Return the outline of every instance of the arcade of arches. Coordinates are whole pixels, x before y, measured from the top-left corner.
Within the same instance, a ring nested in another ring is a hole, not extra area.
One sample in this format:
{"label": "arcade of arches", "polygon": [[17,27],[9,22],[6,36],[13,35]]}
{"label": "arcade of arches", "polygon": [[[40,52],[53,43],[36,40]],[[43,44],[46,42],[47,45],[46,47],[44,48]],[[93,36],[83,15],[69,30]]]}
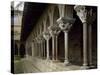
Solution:
{"label": "arcade of arches", "polygon": [[[31,28],[32,29],[28,35],[26,36],[24,35],[27,34],[24,30],[25,27],[26,28],[28,32],[29,25],[26,25],[26,27],[25,26],[25,24],[23,23],[21,32],[22,34],[21,39],[22,37],[22,41],[24,41],[25,49],[25,61],[28,61],[23,63],[26,67],[28,69],[24,71],[27,72],[34,72],[33,67],[37,67],[35,71],[42,72],[68,70],[85,69],[96,68],[97,66],[97,7],[93,6],[69,5],[64,5],[58,4],[60,5],[54,4],[47,4],[44,10],[41,9],[41,10],[34,7],[35,8],[29,8],[33,10],[34,10],[36,16],[34,16],[34,20],[35,19],[37,19],[35,24],[33,23],[29,23]],[[42,15],[38,18],[38,19],[36,18],[37,14],[40,14]],[[38,3],[36,3],[37,5],[38,6],[42,8]],[[35,10],[39,10],[36,14]],[[23,36],[24,38],[26,37],[26,40],[23,40]],[[35,3],[33,3],[33,6],[35,6]],[[40,11],[44,11],[42,12],[38,12]],[[32,28],[32,24],[34,24],[33,26]],[[32,7],[32,4],[28,4],[31,5]],[[29,7],[28,5],[27,9]],[[31,12],[30,10],[28,11]],[[26,15],[28,15],[27,13]],[[27,16],[26,18],[28,18]]]}

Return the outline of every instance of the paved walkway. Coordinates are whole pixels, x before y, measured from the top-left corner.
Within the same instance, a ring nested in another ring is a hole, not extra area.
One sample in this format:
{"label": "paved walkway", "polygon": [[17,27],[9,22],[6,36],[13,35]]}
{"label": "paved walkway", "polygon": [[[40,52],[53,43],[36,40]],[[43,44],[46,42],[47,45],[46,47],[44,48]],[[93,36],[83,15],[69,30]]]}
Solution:
{"label": "paved walkway", "polygon": [[[68,66],[65,66],[64,63],[60,62],[52,62],[52,60],[49,61],[37,58],[27,58],[29,59],[24,59],[25,62],[24,63],[25,66],[24,67],[26,74],[28,71],[28,73],[39,72],[50,72],[63,71],[77,70],[81,70],[80,69],[81,66],[73,65],[72,64]],[[27,69],[25,69],[25,68],[26,68]]]}
{"label": "paved walkway", "polygon": [[52,62],[52,60],[49,60],[49,61],[37,58],[28,58],[26,59],[25,57],[24,59],[16,60],[14,63],[14,69],[15,67],[14,72],[18,74],[19,73],[33,73],[46,72],[51,72],[64,71],[76,70],[80,70],[80,66],[74,65],[70,64],[72,65],[67,66],[63,65],[65,64],[61,62]]}

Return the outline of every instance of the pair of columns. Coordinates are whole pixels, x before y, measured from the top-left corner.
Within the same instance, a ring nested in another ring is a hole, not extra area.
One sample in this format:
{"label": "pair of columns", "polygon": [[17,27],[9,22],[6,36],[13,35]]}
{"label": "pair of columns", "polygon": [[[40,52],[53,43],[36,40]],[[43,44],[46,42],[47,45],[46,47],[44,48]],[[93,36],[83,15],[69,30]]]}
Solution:
{"label": "pair of columns", "polygon": [[[81,67],[82,69],[87,69],[91,67],[93,67],[93,63],[92,63],[93,61],[92,61],[92,26],[91,25],[93,21],[95,20],[96,16],[95,13],[93,13],[92,8],[90,8],[90,10],[89,9],[87,10],[85,6],[80,6],[80,5],[74,6],[74,8],[77,13],[78,16],[83,24],[83,66]],[[89,49],[89,64],[88,64],[88,60],[87,57],[88,57],[88,52],[87,51]],[[89,35],[87,35],[88,33]],[[89,43],[89,45],[87,43]],[[90,65],[88,66],[88,65]],[[89,46],[89,47],[88,46]],[[87,47],[88,47],[88,48]]]}
{"label": "pair of columns", "polygon": [[60,32],[60,27],[56,25],[51,25],[53,26],[49,26],[48,29],[50,34],[52,38],[52,60],[54,61],[58,61],[58,36]]}
{"label": "pair of columns", "polygon": [[57,58],[58,54],[57,56],[58,52],[58,44],[57,46],[58,43],[57,38],[58,40],[58,35],[60,32],[60,28],[56,25],[51,25],[53,26],[49,26],[47,31],[44,31],[43,37],[44,37],[46,41],[46,46],[47,44],[46,48],[47,46],[47,52],[46,50],[47,54],[47,60],[51,59],[50,58],[49,55],[50,57],[49,52],[49,41],[52,36],[52,59],[53,61],[57,61],[58,59],[57,60],[58,56]]}
{"label": "pair of columns", "polygon": [[69,65],[70,63],[69,64],[68,53],[68,33],[70,30],[70,29],[75,21],[75,19],[70,17],[65,17],[67,18],[63,17],[60,17],[57,21],[57,22],[59,25],[59,26],[64,33],[64,41],[65,45],[64,43],[65,47],[65,58],[64,63],[65,65]]}

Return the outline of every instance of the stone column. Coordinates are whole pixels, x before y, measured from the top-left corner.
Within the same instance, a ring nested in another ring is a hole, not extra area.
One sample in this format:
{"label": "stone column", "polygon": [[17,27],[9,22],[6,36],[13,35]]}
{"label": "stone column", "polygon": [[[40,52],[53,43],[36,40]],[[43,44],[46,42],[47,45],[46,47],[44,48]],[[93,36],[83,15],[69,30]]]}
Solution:
{"label": "stone column", "polygon": [[40,34],[39,38],[40,44],[40,54],[42,58],[43,56],[43,43],[44,37],[43,39],[43,34]]}
{"label": "stone column", "polygon": [[36,56],[38,56],[38,54],[37,43],[36,38],[35,40],[35,44]]}
{"label": "stone column", "polygon": [[92,11],[94,10],[91,8],[90,9],[88,12],[88,16],[87,14],[88,20],[88,36],[89,40],[88,38],[89,46],[89,64],[90,68],[91,68],[95,67],[93,66],[92,53],[92,23],[95,21],[96,17],[96,13]]}
{"label": "stone column", "polygon": [[41,55],[43,59],[43,38],[41,41],[41,52],[42,54]]}
{"label": "stone column", "polygon": [[49,40],[51,37],[49,31],[47,30],[48,31],[44,31],[43,36],[46,41],[47,53],[47,60],[49,60],[50,59],[49,54]]}
{"label": "stone column", "polygon": [[64,64],[67,65],[69,64],[68,53],[68,31],[64,31],[65,44],[65,57]]}
{"label": "stone column", "polygon": [[39,52],[39,56],[41,59],[41,44],[40,39],[38,43]]}
{"label": "stone column", "polygon": [[34,56],[36,56],[36,47],[35,38],[34,41],[34,52],[35,50]]}
{"label": "stone column", "polygon": [[34,40],[32,42],[32,55],[34,58],[35,54],[35,51]]}
{"label": "stone column", "polygon": [[93,67],[92,58],[92,26],[90,24],[88,30],[89,31],[88,35],[89,33],[89,64],[92,68]]}
{"label": "stone column", "polygon": [[18,56],[20,56],[20,44],[19,43],[17,44],[18,48]]}
{"label": "stone column", "polygon": [[58,49],[57,45],[58,47],[57,39],[58,35],[60,32],[60,27],[56,25],[53,25],[48,27],[50,34],[52,37],[52,60],[54,61],[58,61]]}
{"label": "stone column", "polygon": [[38,49],[39,57],[41,57],[41,39],[39,35],[37,39],[38,45]]}
{"label": "stone column", "polygon": [[39,48],[38,43],[38,39],[36,37],[36,44],[35,42],[36,45],[37,57],[39,56]]}
{"label": "stone column", "polygon": [[[92,7],[89,7],[88,10],[86,8],[85,6],[79,6],[79,5],[76,6],[74,8],[77,13],[77,14],[79,17],[83,24],[83,49],[84,51],[83,52],[84,54],[83,54],[84,56],[83,56],[84,60],[83,59],[84,62],[83,65],[84,67],[82,68],[86,69],[90,67],[93,67],[93,61],[92,61],[92,24],[96,18],[96,12],[93,12],[93,10]],[[89,51],[89,67],[87,66],[88,65],[87,63],[87,48],[86,47],[87,47],[87,41],[88,41],[88,44],[90,44],[88,45],[89,47],[88,47],[89,50],[88,51]],[[87,28],[88,28],[88,31]],[[87,34],[89,34],[87,35]],[[88,24],[88,25],[87,24]],[[88,33],[87,33],[88,32]],[[88,39],[87,38],[88,38]]]}
{"label": "stone column", "polygon": [[74,7],[75,11],[76,11],[78,16],[82,22],[83,24],[83,66],[80,68],[84,69],[88,69],[89,67],[88,66],[88,62],[87,55],[88,57],[87,52],[87,11],[85,6],[80,6],[78,5]]}
{"label": "stone column", "polygon": [[66,17],[60,17],[57,21],[57,22],[59,25],[59,26],[64,33],[65,47],[65,58],[64,63],[65,65],[69,65],[68,52],[68,33],[72,25],[75,21],[75,19],[74,18]]}
{"label": "stone column", "polygon": [[46,55],[45,53],[46,49],[45,51],[45,40],[43,40],[43,55],[44,59]]}
{"label": "stone column", "polygon": [[26,42],[25,48],[26,52],[25,51],[26,55],[25,55],[27,59],[28,57],[28,44],[27,43],[29,42]]}

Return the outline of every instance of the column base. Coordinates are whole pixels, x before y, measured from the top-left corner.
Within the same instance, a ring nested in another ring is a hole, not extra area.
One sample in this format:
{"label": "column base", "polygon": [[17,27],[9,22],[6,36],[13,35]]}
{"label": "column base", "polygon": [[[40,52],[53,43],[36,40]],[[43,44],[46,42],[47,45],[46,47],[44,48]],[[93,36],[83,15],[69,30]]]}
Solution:
{"label": "column base", "polygon": [[24,56],[27,58],[30,56],[26,55]]}
{"label": "column base", "polygon": [[46,60],[50,60],[50,58],[46,58]]}
{"label": "column base", "polygon": [[56,63],[60,61],[58,60],[52,60],[52,62]]}
{"label": "column base", "polygon": [[80,68],[83,70],[89,69],[90,67],[86,65],[84,65]]}
{"label": "column base", "polygon": [[68,66],[72,64],[67,60],[65,60],[64,63],[65,66]]}
{"label": "column base", "polygon": [[17,56],[20,57],[20,55]]}
{"label": "column base", "polygon": [[42,59],[47,59],[44,57],[42,57]]}
{"label": "column base", "polygon": [[90,69],[94,68],[96,66],[93,65],[88,66],[90,67]]}

